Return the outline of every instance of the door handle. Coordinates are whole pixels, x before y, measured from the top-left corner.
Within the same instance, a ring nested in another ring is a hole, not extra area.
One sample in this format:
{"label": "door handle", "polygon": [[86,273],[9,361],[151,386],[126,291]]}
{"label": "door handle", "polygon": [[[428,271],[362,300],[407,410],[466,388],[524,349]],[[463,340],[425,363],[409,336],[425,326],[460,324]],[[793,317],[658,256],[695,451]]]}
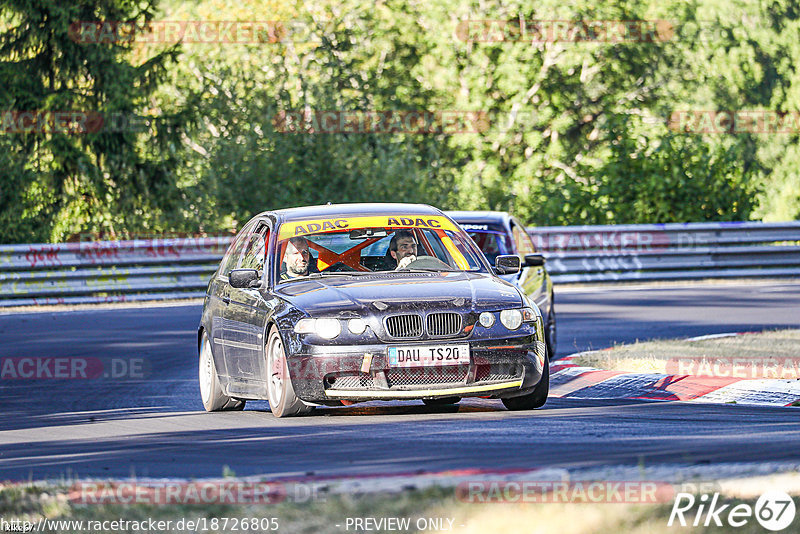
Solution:
{"label": "door handle", "polygon": [[230,297],[224,296],[220,299],[226,304],[230,304]]}

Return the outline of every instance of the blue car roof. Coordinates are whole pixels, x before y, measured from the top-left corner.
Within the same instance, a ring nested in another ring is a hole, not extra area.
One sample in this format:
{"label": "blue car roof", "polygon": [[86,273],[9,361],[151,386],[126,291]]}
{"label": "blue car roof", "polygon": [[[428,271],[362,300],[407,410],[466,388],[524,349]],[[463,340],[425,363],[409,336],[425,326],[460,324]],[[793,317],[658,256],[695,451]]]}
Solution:
{"label": "blue car roof", "polygon": [[492,223],[507,226],[512,217],[507,212],[495,211],[448,211],[444,213],[459,223],[483,223],[490,224]]}

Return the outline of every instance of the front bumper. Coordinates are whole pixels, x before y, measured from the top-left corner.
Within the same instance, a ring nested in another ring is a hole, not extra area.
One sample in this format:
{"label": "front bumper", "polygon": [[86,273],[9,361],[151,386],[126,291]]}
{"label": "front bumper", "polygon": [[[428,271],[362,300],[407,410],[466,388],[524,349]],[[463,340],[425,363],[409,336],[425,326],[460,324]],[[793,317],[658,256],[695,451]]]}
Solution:
{"label": "front bumper", "polygon": [[[405,368],[389,366],[387,354],[388,345],[319,346],[302,344],[302,352],[291,355],[288,360],[293,387],[298,397],[307,402],[323,404],[336,403],[340,400],[378,400],[429,399],[454,396],[463,397],[475,396],[510,397],[527,393],[540,382],[546,353],[544,343],[536,340],[534,335],[498,340],[464,341],[439,341],[443,344],[468,343],[470,348],[470,364],[463,365]],[[416,343],[398,343],[391,346],[412,346]],[[418,343],[430,345],[430,341]]]}

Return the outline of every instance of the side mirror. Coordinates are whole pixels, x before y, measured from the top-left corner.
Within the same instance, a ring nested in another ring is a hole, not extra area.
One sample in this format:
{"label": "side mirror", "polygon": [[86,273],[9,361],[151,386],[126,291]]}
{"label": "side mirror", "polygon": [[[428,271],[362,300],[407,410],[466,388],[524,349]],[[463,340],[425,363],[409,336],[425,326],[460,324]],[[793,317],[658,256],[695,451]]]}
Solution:
{"label": "side mirror", "polygon": [[254,269],[238,269],[230,271],[228,276],[230,285],[235,288],[252,288],[256,289],[261,287],[261,276],[258,270]]}
{"label": "side mirror", "polygon": [[545,257],[541,254],[536,253],[532,254],[525,254],[525,265],[528,267],[537,267],[544,266],[545,262]]}
{"label": "side mirror", "polygon": [[521,261],[518,255],[498,255],[495,261],[495,272],[499,275],[515,274],[519,272],[521,268]]}

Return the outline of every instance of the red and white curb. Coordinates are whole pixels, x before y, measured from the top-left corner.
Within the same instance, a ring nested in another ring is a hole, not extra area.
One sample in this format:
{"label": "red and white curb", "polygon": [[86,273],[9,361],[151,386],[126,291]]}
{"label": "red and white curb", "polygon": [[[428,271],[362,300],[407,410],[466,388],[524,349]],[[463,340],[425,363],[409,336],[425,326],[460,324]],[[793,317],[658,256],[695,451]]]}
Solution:
{"label": "red and white curb", "polygon": [[[602,351],[586,351],[564,357],[551,364],[550,397],[590,399],[626,399],[703,402],[708,403],[731,403],[753,405],[789,406],[800,401],[800,379],[747,379],[731,377],[718,377],[648,373],[632,373],[579,366],[572,361],[579,356],[596,353]],[[739,335],[745,333],[730,333],[690,338],[686,341],[694,341]]]}

